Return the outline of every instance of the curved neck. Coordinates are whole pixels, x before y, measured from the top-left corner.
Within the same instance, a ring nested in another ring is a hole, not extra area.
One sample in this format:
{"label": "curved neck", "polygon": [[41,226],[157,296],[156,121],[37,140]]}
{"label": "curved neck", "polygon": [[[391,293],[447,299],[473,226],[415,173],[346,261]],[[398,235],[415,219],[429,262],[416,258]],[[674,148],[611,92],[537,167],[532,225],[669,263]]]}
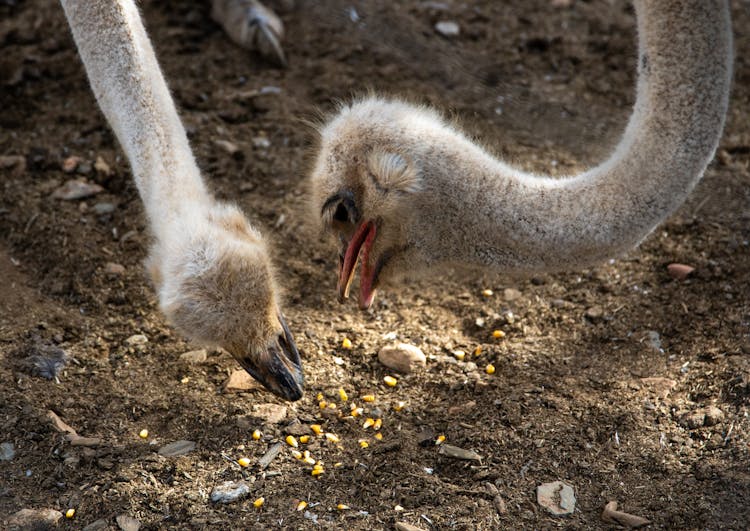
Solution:
{"label": "curved neck", "polygon": [[190,149],[185,131],[181,123],[142,23],[135,3],[131,0],[61,0],[77,46],[94,93],[105,116],[116,135],[131,165],[136,184],[156,233],[160,235],[160,227],[181,216],[185,208],[208,202],[210,198]]}
{"label": "curved neck", "polygon": [[[443,158],[451,161],[435,171],[438,181],[442,173],[451,186],[437,186],[433,192],[445,195],[443,201],[462,210],[461,228],[464,236],[481,235],[481,242],[454,239],[452,248],[441,249],[450,260],[520,270],[554,270],[591,264],[633,248],[680,205],[698,182],[717,148],[727,110],[732,64],[731,26],[726,0],[639,0],[635,2],[638,24],[639,46],[637,95],[634,109],[622,139],[609,159],[591,170],[574,177],[557,179],[527,174],[503,164],[453,131],[439,141]],[[456,169],[472,178],[456,181]]]}

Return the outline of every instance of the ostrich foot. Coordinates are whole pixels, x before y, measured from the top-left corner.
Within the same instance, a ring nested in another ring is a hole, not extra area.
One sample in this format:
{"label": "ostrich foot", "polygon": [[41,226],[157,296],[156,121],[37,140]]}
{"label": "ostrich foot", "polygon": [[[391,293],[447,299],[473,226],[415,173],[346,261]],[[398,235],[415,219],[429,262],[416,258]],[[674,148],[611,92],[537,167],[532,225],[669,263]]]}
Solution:
{"label": "ostrich foot", "polygon": [[265,57],[277,63],[282,66],[286,66],[286,58],[281,43],[284,33],[283,23],[275,13],[266,7],[258,0],[212,0],[212,18],[223,27],[225,31],[232,40],[244,48],[258,51]]}

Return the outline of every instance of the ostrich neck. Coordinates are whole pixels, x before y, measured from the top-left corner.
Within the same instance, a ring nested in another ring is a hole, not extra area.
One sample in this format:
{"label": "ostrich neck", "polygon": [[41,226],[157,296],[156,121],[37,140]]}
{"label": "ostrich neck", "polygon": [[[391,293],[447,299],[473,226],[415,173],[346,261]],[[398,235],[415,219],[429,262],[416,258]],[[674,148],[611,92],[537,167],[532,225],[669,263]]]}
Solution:
{"label": "ostrich neck", "polygon": [[461,136],[449,131],[435,143],[430,159],[442,161],[425,172],[435,177],[433,192],[440,195],[453,233],[450,244],[437,245],[446,260],[514,270],[554,270],[590,264],[623,252],[635,246],[682,203],[703,174],[716,149],[721,134],[728,103],[732,58],[731,28],[726,0],[644,0],[635,2],[639,37],[638,77],[636,103],[624,135],[611,156],[599,166],[577,176],[559,179],[527,174],[502,163]]}
{"label": "ostrich neck", "polygon": [[188,141],[133,0],[102,1],[84,0],[61,0],[94,93],[108,121],[115,133],[131,165],[135,181],[156,235],[173,221],[184,217],[186,210],[209,204],[211,200],[189,147]]}

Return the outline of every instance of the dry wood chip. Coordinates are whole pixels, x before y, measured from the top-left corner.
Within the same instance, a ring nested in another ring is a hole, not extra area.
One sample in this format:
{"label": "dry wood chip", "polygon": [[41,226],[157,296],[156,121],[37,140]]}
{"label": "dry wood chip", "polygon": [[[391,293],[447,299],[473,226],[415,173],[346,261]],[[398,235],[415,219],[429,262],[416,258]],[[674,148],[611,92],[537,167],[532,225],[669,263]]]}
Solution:
{"label": "dry wood chip", "polygon": [[616,524],[630,528],[637,528],[642,527],[651,523],[650,521],[644,518],[617,510],[619,504],[615,501],[612,501],[606,504],[601,516],[602,520],[608,523]]}

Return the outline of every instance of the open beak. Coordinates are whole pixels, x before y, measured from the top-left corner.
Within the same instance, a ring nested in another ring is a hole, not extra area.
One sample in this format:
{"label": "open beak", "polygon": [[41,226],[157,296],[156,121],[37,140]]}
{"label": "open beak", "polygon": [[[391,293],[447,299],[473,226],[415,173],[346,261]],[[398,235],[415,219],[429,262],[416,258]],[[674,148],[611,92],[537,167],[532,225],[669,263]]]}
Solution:
{"label": "open beak", "polygon": [[302,397],[303,393],[304,380],[299,353],[291,333],[283,315],[279,313],[278,318],[283,330],[281,334],[270,344],[264,352],[260,352],[253,356],[235,356],[242,367],[254,378],[270,391],[281,398],[291,401],[297,401]]}
{"label": "open beak", "polygon": [[372,221],[366,221],[359,225],[351,239],[346,246],[344,253],[341,258],[337,288],[339,302],[344,302],[348,297],[358,262],[362,263],[362,269],[360,277],[359,307],[364,310],[370,307],[375,297],[375,284],[381,267],[373,267],[370,263],[369,257],[377,234],[377,225]]}

